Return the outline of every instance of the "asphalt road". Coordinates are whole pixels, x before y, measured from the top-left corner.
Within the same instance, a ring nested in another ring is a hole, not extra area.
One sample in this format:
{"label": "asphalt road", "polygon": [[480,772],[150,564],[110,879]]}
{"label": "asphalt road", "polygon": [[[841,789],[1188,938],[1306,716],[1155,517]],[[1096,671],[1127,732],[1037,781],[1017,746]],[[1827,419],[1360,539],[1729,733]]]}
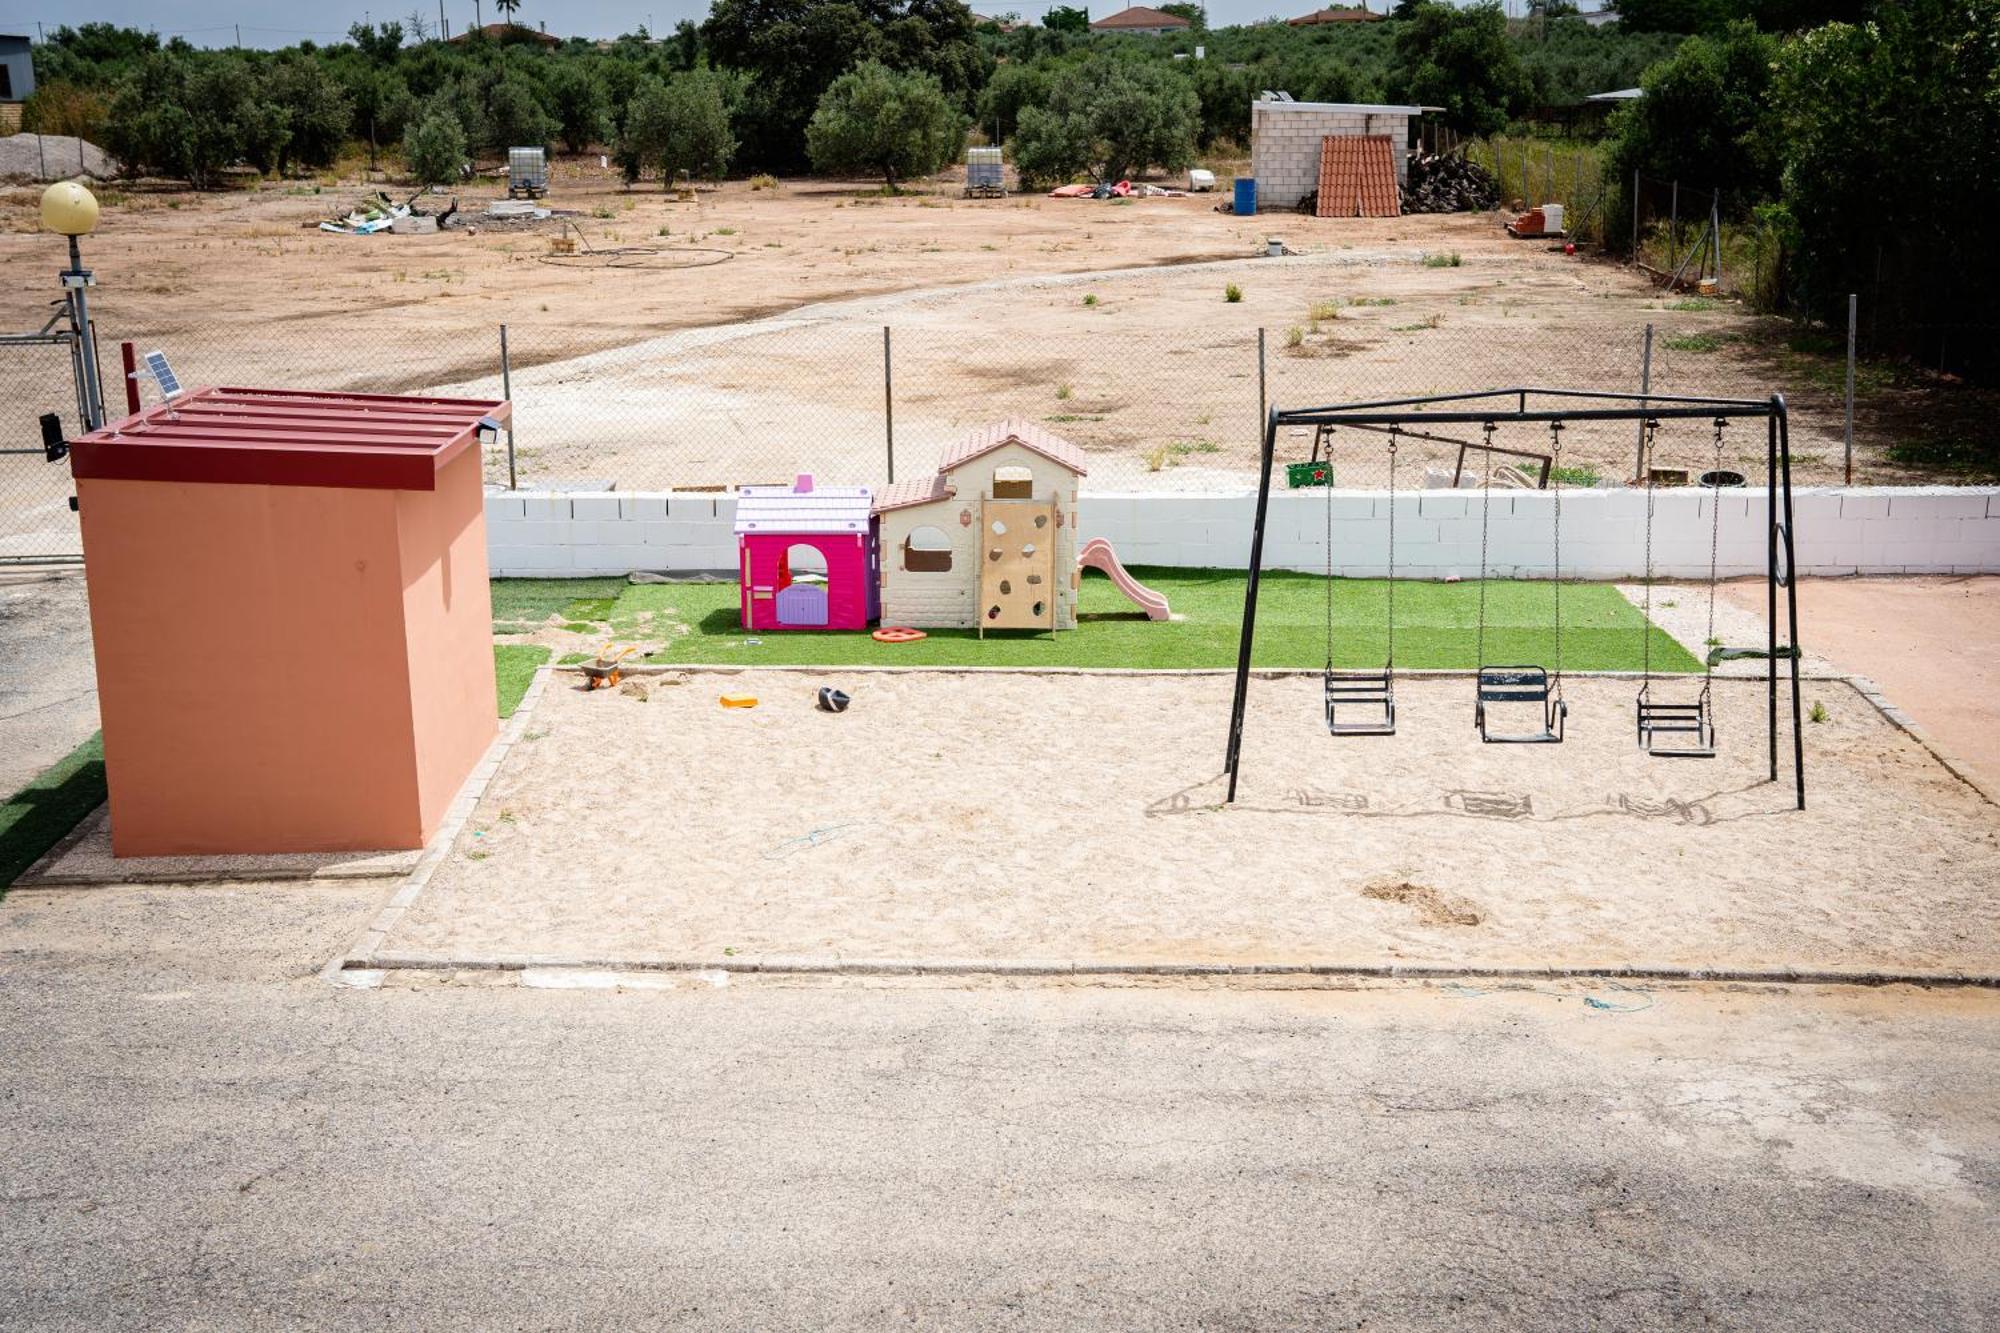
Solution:
{"label": "asphalt road", "polygon": [[1569,987],[1501,994],[1412,985],[1340,990],[765,984],[641,993],[526,990],[447,982],[372,991],[338,990],[315,977],[382,897],[373,887],[15,892],[0,905],[0,1327],[13,1328],[959,1328],[1978,1329],[1999,1322],[2000,996],[1969,991],[1677,988],[1640,993]]}

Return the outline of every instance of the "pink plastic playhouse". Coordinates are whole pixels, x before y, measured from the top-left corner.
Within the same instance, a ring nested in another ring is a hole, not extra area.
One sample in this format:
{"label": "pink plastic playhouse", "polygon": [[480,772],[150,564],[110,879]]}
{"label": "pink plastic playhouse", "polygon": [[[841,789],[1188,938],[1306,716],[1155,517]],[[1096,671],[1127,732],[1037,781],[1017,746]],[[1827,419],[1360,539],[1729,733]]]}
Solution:
{"label": "pink plastic playhouse", "polygon": [[793,486],[745,487],[739,490],[734,531],[738,541],[742,624],[747,631],[794,629],[865,630],[878,613],[879,567],[871,491],[865,487],[815,487],[811,474],[801,474]]}

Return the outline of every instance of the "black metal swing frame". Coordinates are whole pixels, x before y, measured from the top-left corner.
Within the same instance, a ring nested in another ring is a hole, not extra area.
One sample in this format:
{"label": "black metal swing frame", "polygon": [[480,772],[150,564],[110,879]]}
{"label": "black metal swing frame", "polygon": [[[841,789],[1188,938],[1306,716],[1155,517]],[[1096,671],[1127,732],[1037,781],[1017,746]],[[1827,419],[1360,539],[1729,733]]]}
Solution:
{"label": "black metal swing frame", "polygon": [[[1503,426],[1517,423],[1644,422],[1672,419],[1765,420],[1767,437],[1765,490],[1767,647],[1757,655],[1768,660],[1767,687],[1769,781],[1779,780],[1779,662],[1789,662],[1793,783],[1796,808],[1804,809],[1805,795],[1797,599],[1793,580],[1794,531],[1788,413],[1782,393],[1763,400],[1584,391],[1523,386],[1483,391],[1291,409],[1272,407],[1266,415],[1225,765],[1228,803],[1236,799],[1275,451],[1280,430],[1288,426],[1353,427],[1390,434],[1389,428],[1458,424]],[[1484,707],[1488,670],[1495,673],[1494,690],[1532,685],[1499,678],[1542,668],[1481,668],[1478,681],[1479,705]],[[1785,590],[1785,639],[1780,642],[1778,592]],[[1558,736],[1566,706],[1546,720]]]}

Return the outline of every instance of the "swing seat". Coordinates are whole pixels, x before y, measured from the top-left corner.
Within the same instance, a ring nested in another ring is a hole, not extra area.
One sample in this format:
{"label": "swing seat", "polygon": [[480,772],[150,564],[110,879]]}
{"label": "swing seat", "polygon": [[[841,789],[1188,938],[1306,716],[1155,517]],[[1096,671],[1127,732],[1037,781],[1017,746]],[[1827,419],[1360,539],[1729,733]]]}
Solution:
{"label": "swing seat", "polygon": [[1652,700],[1643,689],[1638,699],[1636,713],[1638,742],[1647,754],[1660,757],[1714,758],[1717,752],[1710,693],[1705,687],[1696,699],[1688,702]]}
{"label": "swing seat", "polygon": [[[1331,735],[1395,735],[1395,705],[1392,672],[1386,667],[1379,671],[1339,671],[1328,669],[1324,674],[1324,711],[1327,728]],[[1350,720],[1342,720],[1336,715],[1340,708],[1348,708]],[[1360,720],[1351,720],[1353,710],[1362,710],[1366,715]]]}
{"label": "swing seat", "polygon": [[[1538,666],[1483,666],[1478,669],[1475,715],[1475,725],[1485,743],[1561,743],[1568,706],[1560,694],[1559,684],[1552,679],[1546,669]],[[1540,704],[1543,724],[1539,731],[1512,733],[1495,732],[1488,727],[1488,704]]]}

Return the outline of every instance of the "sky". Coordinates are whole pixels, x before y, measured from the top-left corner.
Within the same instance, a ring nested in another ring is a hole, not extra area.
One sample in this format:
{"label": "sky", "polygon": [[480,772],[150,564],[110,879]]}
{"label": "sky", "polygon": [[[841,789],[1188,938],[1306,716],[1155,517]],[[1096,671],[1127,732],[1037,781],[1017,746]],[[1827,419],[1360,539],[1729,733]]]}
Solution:
{"label": "sky", "polygon": [[[379,0],[375,4],[337,0],[306,4],[245,0],[0,0],[0,31],[35,34],[38,23],[47,29],[94,20],[155,30],[165,37],[179,34],[197,46],[229,46],[240,29],[243,46],[288,46],[304,39],[328,41],[341,39],[352,22],[401,20],[419,5],[432,25],[437,23],[439,0]],[[612,37],[644,25],[655,34],[668,33],[679,20],[704,18],[708,0],[523,0],[516,20],[530,26],[544,24],[558,36]],[[1207,0],[1211,25],[1220,26],[1308,12],[1331,0]],[[476,6],[484,22],[499,19],[490,0],[444,0],[444,11],[455,33],[473,24]],[[1047,0],[973,0],[975,12],[1015,12],[1033,20],[1049,5]],[[1093,18],[1124,8],[1124,0],[1088,0]],[[1366,0],[1377,11],[1385,10],[1390,0]],[[1509,10],[1519,12],[1522,0],[1509,0]]]}

